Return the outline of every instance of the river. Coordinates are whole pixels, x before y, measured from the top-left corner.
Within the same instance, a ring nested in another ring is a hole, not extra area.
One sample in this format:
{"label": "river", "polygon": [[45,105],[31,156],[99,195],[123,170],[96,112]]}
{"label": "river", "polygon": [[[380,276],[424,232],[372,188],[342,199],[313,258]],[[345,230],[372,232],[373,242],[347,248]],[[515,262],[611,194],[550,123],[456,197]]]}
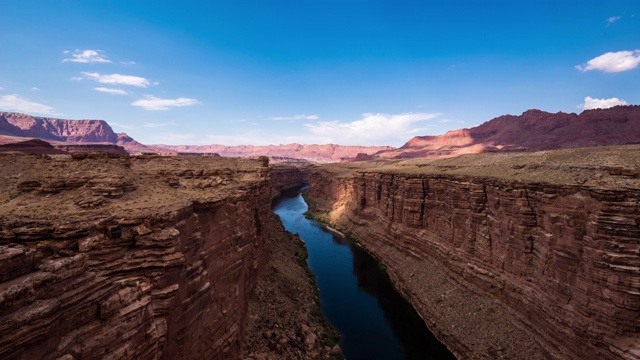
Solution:
{"label": "river", "polygon": [[284,192],[279,200],[273,204],[273,210],[281,219],[288,232],[299,234],[306,245],[309,255],[307,262],[315,276],[319,290],[321,307],[324,314],[341,335],[339,344],[347,360],[404,359],[455,359],[448,349],[433,336],[413,308],[393,287],[387,275],[367,252],[322,224],[304,217],[308,207],[301,195],[302,188],[296,188]]}

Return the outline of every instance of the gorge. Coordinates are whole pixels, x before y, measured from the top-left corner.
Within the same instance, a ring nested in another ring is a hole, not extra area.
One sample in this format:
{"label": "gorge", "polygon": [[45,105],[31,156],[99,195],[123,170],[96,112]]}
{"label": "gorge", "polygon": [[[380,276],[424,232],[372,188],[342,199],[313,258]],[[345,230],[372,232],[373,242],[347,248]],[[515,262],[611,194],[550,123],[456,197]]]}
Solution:
{"label": "gorge", "polygon": [[313,213],[354,238],[382,262],[396,285],[411,301],[435,335],[461,358],[506,358],[511,359],[562,358],[639,359],[640,355],[638,325],[640,321],[640,250],[639,246],[640,196],[638,145],[618,147],[570,149],[529,154],[491,155],[471,155],[442,160],[418,160],[340,164],[314,169],[310,175],[309,195],[315,207]]}
{"label": "gorge", "polygon": [[318,165],[300,162],[269,164],[269,158],[248,159],[202,156],[129,155],[100,152],[76,153],[67,145],[55,153],[21,154],[47,146],[35,140],[6,147],[0,158],[0,355],[6,359],[181,358],[311,359],[340,357],[335,330],[324,321],[313,276],[306,267],[306,251],[299,237],[287,233],[271,209],[272,201],[285,189],[307,183],[311,216],[326,222],[354,240],[384,266],[395,288],[408,300],[434,335],[461,359],[527,359],[564,358],[640,359],[640,284],[640,145],[625,145],[524,152],[492,152],[447,158],[386,159]]}

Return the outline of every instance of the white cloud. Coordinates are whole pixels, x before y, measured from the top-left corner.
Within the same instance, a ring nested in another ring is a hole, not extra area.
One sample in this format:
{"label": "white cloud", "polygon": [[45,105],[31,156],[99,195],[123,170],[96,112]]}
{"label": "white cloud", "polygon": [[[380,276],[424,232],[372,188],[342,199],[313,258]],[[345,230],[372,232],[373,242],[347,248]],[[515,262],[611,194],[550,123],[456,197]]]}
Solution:
{"label": "white cloud", "polygon": [[34,91],[39,91],[41,90],[37,87],[32,87],[31,90]]}
{"label": "white cloud", "polygon": [[194,105],[200,102],[196,99],[186,98],[182,97],[174,99],[162,99],[154,96],[148,95],[141,99],[140,99],[131,103],[133,106],[137,106],[142,108],[146,110],[167,110],[172,107],[181,107]]}
{"label": "white cloud", "polygon": [[115,122],[109,121],[109,125],[114,127],[121,128],[129,130],[136,129],[136,127],[131,125],[123,124]]}
{"label": "white cloud", "polygon": [[627,101],[616,98],[602,99],[592,98],[588,95],[584,100],[584,104],[581,104],[579,107],[585,110],[594,109],[598,108],[601,109],[606,109],[614,106],[623,105],[627,105]]}
{"label": "white cloud", "polygon": [[132,66],[130,65],[134,65],[137,63],[134,61],[121,61],[121,64],[123,65]]}
{"label": "white cloud", "polygon": [[170,122],[162,123],[146,123],[145,122],[144,127],[150,128],[154,128],[170,126],[175,126],[176,124],[175,122],[171,121]]}
{"label": "white cloud", "polygon": [[[102,75],[98,73],[82,72],[84,78],[107,84],[117,84],[133,86],[138,87],[142,87],[146,88],[149,84],[149,80],[142,77],[128,75],[114,74],[106,74]],[[74,78],[71,80],[78,80],[83,78]]]}
{"label": "white cloud", "polygon": [[288,120],[292,121],[297,120],[318,120],[320,116],[316,115],[312,115],[298,114],[300,115],[295,115],[287,117],[270,117],[267,119],[272,120]]}
{"label": "white cloud", "polygon": [[27,113],[48,114],[54,114],[54,108],[46,105],[30,101],[21,97],[17,95],[13,94],[14,95],[6,95],[0,96],[0,109],[10,111],[15,111]]}
{"label": "white cloud", "polygon": [[[112,62],[102,55],[102,50],[82,50],[76,49],[73,54],[71,58],[63,59],[63,62],[89,63],[109,63]],[[70,53],[69,51],[65,51],[66,54]]]}
{"label": "white cloud", "polygon": [[101,87],[95,87],[94,90],[111,94],[120,95],[127,95],[128,93],[124,90],[111,88]]}
{"label": "white cloud", "polygon": [[198,137],[196,134],[184,133],[186,134],[170,133],[161,133],[150,137],[147,143],[163,144],[168,145],[200,144],[203,145],[207,144],[206,142],[198,141]]}
{"label": "white cloud", "polygon": [[394,114],[367,113],[362,115],[362,119],[350,122],[341,122],[337,121],[321,122],[313,124],[304,124],[319,143],[335,143],[345,145],[397,144],[406,142],[410,138],[417,135],[426,130],[424,122],[437,118],[441,114],[437,113],[414,113]]}
{"label": "white cloud", "polygon": [[607,19],[607,23],[610,24],[615,23],[617,21],[621,19],[621,17],[619,16],[612,16]]}
{"label": "white cloud", "polygon": [[620,72],[630,70],[636,68],[640,63],[640,50],[633,51],[627,51],[609,52],[590,60],[585,65],[577,65],[576,68],[584,72],[588,71],[597,70],[605,72]]}

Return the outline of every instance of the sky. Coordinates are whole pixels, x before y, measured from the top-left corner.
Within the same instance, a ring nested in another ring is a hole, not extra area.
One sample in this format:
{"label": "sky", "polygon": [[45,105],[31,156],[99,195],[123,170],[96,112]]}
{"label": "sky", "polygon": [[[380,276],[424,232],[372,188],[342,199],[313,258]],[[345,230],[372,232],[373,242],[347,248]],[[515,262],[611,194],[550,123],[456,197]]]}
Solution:
{"label": "sky", "polygon": [[96,0],[91,1],[41,0],[0,1],[0,110],[57,118],[106,120],[117,132],[124,132],[146,144],[284,144],[401,145],[415,135],[438,135],[454,129],[473,127],[494,117],[537,109],[552,112],[580,112],[586,109],[640,103],[640,0],[568,1],[380,1],[332,0],[178,1]]}

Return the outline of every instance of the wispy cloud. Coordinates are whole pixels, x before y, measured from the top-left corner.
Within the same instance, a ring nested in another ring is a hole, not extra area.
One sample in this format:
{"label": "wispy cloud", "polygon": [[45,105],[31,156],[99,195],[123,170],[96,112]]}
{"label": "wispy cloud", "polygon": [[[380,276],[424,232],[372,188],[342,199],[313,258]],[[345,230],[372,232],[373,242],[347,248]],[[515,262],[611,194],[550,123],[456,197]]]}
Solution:
{"label": "wispy cloud", "polygon": [[83,77],[77,78],[73,78],[72,80],[90,79],[100,83],[109,84],[113,84],[126,85],[146,88],[151,83],[145,78],[136,76],[116,74],[103,74],[88,72],[82,72]]}
{"label": "wispy cloud", "polygon": [[123,65],[132,66],[130,65],[134,65],[137,63],[134,61],[121,61],[120,63]]}
{"label": "wispy cloud", "polygon": [[39,91],[41,90],[37,87],[32,87],[31,90],[34,91]]}
{"label": "wispy cloud", "polygon": [[11,95],[6,95],[0,96],[0,109],[5,110],[11,111],[15,111],[27,113],[48,114],[50,115],[55,113],[53,108],[47,105],[42,104],[30,101],[19,96],[20,95],[13,94]]}
{"label": "wispy cloud", "polygon": [[171,122],[161,123],[151,123],[149,122],[144,124],[143,126],[149,128],[156,128],[169,126],[173,126],[178,125],[173,121],[169,121]]}
{"label": "wispy cloud", "polygon": [[607,19],[607,22],[609,25],[612,24],[621,19],[621,17],[619,16],[612,16]]}
{"label": "wispy cloud", "polygon": [[63,62],[88,63],[112,63],[103,55],[101,50],[88,50],[90,49],[84,50],[77,49],[72,53],[69,51],[64,51],[65,54],[71,54],[71,58],[63,59]]}
{"label": "wispy cloud", "polygon": [[136,127],[132,125],[123,124],[115,122],[109,121],[109,125],[113,126],[113,127],[125,129],[130,130],[136,129]]}
{"label": "wispy cloud", "polygon": [[614,106],[623,105],[627,105],[627,101],[616,98],[602,99],[592,98],[588,96],[584,98],[584,103],[579,106],[581,108],[585,110],[594,109],[598,108],[601,109],[606,109]]}
{"label": "wispy cloud", "polygon": [[628,51],[608,52],[590,60],[585,64],[576,66],[577,69],[584,72],[588,71],[597,70],[605,72],[620,72],[630,70],[636,68],[640,63],[640,50],[633,51]]}
{"label": "wispy cloud", "polygon": [[141,99],[140,99],[131,103],[134,106],[140,107],[146,110],[156,111],[159,110],[167,110],[173,107],[178,107],[191,106],[199,103],[198,99],[186,98],[182,97],[174,99],[164,99],[155,97],[155,96],[148,95]]}
{"label": "wispy cloud", "polygon": [[270,117],[267,119],[272,120],[287,120],[291,121],[300,120],[318,120],[320,116],[313,114],[315,115],[311,115],[299,114],[300,115],[296,115],[285,117]]}
{"label": "wispy cloud", "polygon": [[197,134],[185,133],[181,134],[177,133],[163,133],[152,136],[149,140],[152,143],[158,144],[173,145],[183,145],[187,143],[190,144],[194,144],[198,143],[205,144],[197,140],[198,138]]}
{"label": "wispy cloud", "polygon": [[126,95],[128,94],[125,90],[112,88],[101,87],[97,87],[93,89],[100,92],[101,92],[118,95]]}
{"label": "wispy cloud", "polygon": [[313,124],[305,124],[305,126],[316,138],[318,142],[356,145],[385,144],[389,144],[402,143],[414,136],[420,134],[426,130],[425,122],[435,119],[441,115],[438,113],[410,113],[396,114],[366,113],[362,115],[362,119],[350,122],[341,122],[337,121],[321,122]]}

